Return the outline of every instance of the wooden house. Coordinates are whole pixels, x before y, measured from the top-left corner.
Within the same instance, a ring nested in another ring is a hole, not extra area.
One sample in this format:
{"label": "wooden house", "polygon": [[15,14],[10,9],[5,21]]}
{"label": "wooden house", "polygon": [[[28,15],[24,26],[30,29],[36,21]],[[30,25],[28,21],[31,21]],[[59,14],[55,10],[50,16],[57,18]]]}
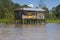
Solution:
{"label": "wooden house", "polygon": [[32,20],[38,20],[36,21],[41,20],[45,20],[45,10],[40,8],[17,8],[19,9],[15,9],[14,12],[15,16],[15,20],[29,20],[27,21]]}

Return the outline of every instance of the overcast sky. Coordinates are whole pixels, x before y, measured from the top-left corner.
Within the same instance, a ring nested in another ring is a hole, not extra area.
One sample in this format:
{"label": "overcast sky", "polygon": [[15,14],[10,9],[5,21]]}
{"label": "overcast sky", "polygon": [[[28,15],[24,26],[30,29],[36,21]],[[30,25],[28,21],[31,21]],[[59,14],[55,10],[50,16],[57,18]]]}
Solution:
{"label": "overcast sky", "polygon": [[[39,0],[13,0],[14,3],[18,3],[22,5],[26,4],[31,7],[35,7],[39,5]],[[48,9],[52,9],[51,8],[58,5],[59,3],[60,5],[60,0],[42,0],[45,5],[46,5]]]}

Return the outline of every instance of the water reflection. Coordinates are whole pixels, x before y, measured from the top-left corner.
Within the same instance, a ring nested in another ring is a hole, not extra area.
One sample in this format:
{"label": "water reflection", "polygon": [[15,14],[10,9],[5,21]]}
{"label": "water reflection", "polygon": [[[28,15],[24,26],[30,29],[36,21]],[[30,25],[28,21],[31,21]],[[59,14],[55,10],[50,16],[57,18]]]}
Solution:
{"label": "water reflection", "polygon": [[0,24],[0,40],[60,40],[60,24],[53,23],[55,24],[51,23],[47,23],[49,24]]}

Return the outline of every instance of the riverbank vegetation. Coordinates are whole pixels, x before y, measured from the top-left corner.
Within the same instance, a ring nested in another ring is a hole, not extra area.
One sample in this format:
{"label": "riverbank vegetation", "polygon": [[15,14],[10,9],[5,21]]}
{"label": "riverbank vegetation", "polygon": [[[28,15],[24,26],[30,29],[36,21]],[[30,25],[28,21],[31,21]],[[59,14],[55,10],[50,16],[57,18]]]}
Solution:
{"label": "riverbank vegetation", "polygon": [[46,19],[46,22],[49,23],[60,23],[60,19]]}
{"label": "riverbank vegetation", "polygon": [[[14,20],[14,9],[19,8],[29,8],[29,6],[27,5],[21,5],[17,3],[13,3],[12,0],[0,0],[0,21],[1,23],[5,23],[6,21],[11,22],[8,20]],[[54,7],[50,10],[48,10],[48,8],[46,6],[42,8],[45,10],[46,10],[46,22],[60,22],[60,4],[59,4],[55,7]]]}

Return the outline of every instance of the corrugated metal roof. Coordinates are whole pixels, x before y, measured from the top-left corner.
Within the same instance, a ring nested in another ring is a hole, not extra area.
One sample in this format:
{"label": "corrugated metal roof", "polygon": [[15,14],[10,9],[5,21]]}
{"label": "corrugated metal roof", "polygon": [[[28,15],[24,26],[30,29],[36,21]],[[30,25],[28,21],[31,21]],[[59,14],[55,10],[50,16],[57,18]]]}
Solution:
{"label": "corrugated metal roof", "polygon": [[40,8],[19,8],[14,10],[21,10],[32,11],[46,11],[44,9]]}
{"label": "corrugated metal roof", "polygon": [[23,8],[23,10],[34,11],[46,11],[44,9],[38,8]]}

